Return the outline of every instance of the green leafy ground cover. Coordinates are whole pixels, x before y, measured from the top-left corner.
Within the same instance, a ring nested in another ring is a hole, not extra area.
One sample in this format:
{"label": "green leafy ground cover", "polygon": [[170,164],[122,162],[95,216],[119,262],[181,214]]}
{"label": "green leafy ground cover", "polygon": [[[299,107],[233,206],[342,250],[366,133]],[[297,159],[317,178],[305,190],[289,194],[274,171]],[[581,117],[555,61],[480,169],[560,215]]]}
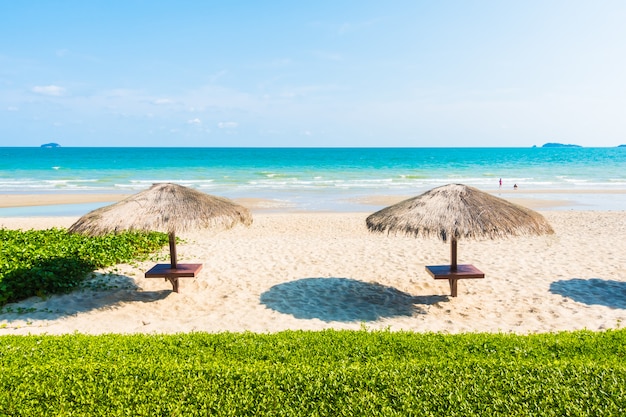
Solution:
{"label": "green leafy ground cover", "polygon": [[46,230],[33,230],[25,231],[0,229],[0,306],[35,295],[44,296],[55,293],[69,292],[77,287],[89,273],[99,268],[146,259],[150,255],[167,244],[167,235],[154,232],[147,233],[133,232],[97,237],[88,237],[69,233],[66,229],[54,228]]}
{"label": "green leafy ground cover", "polygon": [[45,415],[168,416],[216,415],[221,416],[377,416],[495,416],[626,416],[626,330],[591,332],[585,331],[522,336],[498,334],[473,334],[449,335],[364,331],[292,331],[270,334],[199,333],[168,335],[126,335],[0,336],[0,415],[23,416]]}

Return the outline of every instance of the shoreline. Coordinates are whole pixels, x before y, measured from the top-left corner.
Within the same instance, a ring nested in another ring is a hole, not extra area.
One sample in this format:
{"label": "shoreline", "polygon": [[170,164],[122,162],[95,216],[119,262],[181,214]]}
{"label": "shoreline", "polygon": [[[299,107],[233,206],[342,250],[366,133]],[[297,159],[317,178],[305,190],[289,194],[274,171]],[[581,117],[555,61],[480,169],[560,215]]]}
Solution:
{"label": "shoreline", "polygon": [[[117,202],[127,197],[133,193],[118,193],[76,192],[74,193],[6,193],[0,194],[0,217],[4,217],[2,211],[10,211],[8,217],[22,217],[17,210],[25,208],[24,216],[55,216],[74,215],[80,211],[79,205],[91,205],[84,213],[100,206]],[[591,202],[598,202],[597,196],[611,196],[611,200],[618,198],[624,200],[623,209],[626,209],[626,190],[606,189],[588,189],[578,190],[558,189],[554,190],[536,189],[520,190],[498,189],[485,189],[486,192],[532,209],[582,209]],[[358,196],[336,197],[334,207],[332,201],[327,202],[328,209],[314,209],[309,211],[343,212],[374,211],[420,194],[411,195],[403,194],[391,194],[382,192],[365,196]],[[241,198],[236,197],[231,199],[247,207],[253,211],[276,211],[280,212],[307,211],[292,201],[265,197]],[[45,207],[52,207],[60,210],[57,215],[45,212]],[[29,213],[27,209],[40,208],[43,214]],[[68,206],[70,210],[64,213],[61,206]],[[614,210],[615,208],[603,209],[601,204],[599,210]],[[617,202],[618,211],[623,205]],[[337,209],[341,204],[345,207]]]}
{"label": "shoreline", "polygon": [[65,193],[61,194],[51,193],[25,193],[23,194],[0,194],[0,208],[24,207],[56,205],[77,204],[104,202],[118,202],[131,194],[113,193]]}

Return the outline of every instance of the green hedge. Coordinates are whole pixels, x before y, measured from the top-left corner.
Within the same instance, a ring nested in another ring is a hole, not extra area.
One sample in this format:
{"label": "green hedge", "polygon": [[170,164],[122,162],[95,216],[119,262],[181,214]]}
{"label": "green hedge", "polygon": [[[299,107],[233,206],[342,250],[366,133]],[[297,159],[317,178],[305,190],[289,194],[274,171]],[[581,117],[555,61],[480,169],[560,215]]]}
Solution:
{"label": "green hedge", "polygon": [[54,228],[46,230],[33,230],[25,231],[0,229],[0,306],[35,295],[44,296],[48,294],[67,292],[77,287],[88,273],[96,269],[137,260],[146,259],[148,255],[163,247],[168,242],[166,234],[153,232],[147,233],[133,232],[97,237],[89,237],[69,233],[66,229]]}
{"label": "green hedge", "polygon": [[495,334],[471,334],[455,335],[357,331],[285,332],[274,334],[224,334],[128,335],[0,336],[0,415],[23,416],[45,415],[168,416],[216,415],[221,416],[344,416],[442,416],[526,416],[626,416],[626,330],[593,333],[588,331],[522,336]]}

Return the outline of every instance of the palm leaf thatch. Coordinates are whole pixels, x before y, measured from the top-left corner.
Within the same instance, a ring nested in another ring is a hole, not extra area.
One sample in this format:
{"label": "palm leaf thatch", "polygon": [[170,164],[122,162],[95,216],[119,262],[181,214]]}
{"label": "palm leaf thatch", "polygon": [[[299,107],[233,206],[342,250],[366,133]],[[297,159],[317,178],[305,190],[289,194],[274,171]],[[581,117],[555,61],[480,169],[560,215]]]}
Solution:
{"label": "palm leaf thatch", "polygon": [[249,226],[252,222],[252,217],[248,209],[225,198],[209,195],[193,189],[176,184],[166,183],[154,184],[151,188],[130,196],[114,204],[97,209],[83,216],[69,228],[70,232],[94,236],[130,230],[155,231],[169,233],[172,269],[176,267],[175,233],[195,229],[228,229],[239,223]]}
{"label": "palm leaf thatch", "polygon": [[366,223],[369,230],[375,232],[402,233],[407,235],[428,237],[435,236],[445,241],[451,240],[451,262],[449,266],[427,266],[426,268],[436,279],[445,278],[449,280],[452,296],[457,297],[457,280],[463,278],[481,278],[485,275],[472,265],[457,265],[457,241],[462,238],[469,239],[494,239],[509,236],[541,235],[555,233],[541,214],[468,186],[460,184],[449,184],[429,191],[419,196],[398,203],[383,209],[367,217]]}
{"label": "palm leaf thatch", "polygon": [[239,223],[249,226],[252,222],[252,217],[248,209],[225,198],[209,195],[193,189],[175,184],[167,183],[155,184],[149,189],[130,196],[114,204],[97,209],[83,216],[70,227],[69,231],[93,236],[119,232],[129,230],[158,231],[168,233],[199,229],[228,229]]}
{"label": "palm leaf thatch", "polygon": [[429,191],[419,196],[398,203],[383,209],[367,217],[366,222],[369,230],[375,232],[400,233],[408,235],[427,237],[437,236],[445,242],[449,239],[458,240],[463,238],[482,239],[494,239],[509,236],[521,236],[550,234],[554,233],[552,228],[541,214],[474,188],[460,184],[449,184]]}

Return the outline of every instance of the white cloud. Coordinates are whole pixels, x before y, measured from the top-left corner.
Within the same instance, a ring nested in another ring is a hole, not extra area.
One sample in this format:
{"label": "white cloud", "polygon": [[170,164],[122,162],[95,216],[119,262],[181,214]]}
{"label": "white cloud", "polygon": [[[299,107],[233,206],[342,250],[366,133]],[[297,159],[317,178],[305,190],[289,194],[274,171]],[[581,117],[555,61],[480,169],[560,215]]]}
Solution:
{"label": "white cloud", "polygon": [[219,122],[218,124],[218,128],[223,129],[232,129],[237,127],[238,125],[238,123],[234,122]]}
{"label": "white cloud", "polygon": [[53,85],[49,85],[47,86],[37,86],[33,87],[31,91],[35,93],[44,95],[53,96],[60,96],[64,95],[66,91],[65,88],[59,86]]}
{"label": "white cloud", "polygon": [[10,106],[5,110],[12,112],[20,111],[19,110],[19,108],[15,106]]}
{"label": "white cloud", "polygon": [[188,124],[195,125],[201,125],[202,123],[202,122],[199,118],[195,118],[187,121]]}
{"label": "white cloud", "polygon": [[158,98],[153,101],[153,104],[160,105],[168,104],[172,104],[174,102],[170,99],[166,98]]}

